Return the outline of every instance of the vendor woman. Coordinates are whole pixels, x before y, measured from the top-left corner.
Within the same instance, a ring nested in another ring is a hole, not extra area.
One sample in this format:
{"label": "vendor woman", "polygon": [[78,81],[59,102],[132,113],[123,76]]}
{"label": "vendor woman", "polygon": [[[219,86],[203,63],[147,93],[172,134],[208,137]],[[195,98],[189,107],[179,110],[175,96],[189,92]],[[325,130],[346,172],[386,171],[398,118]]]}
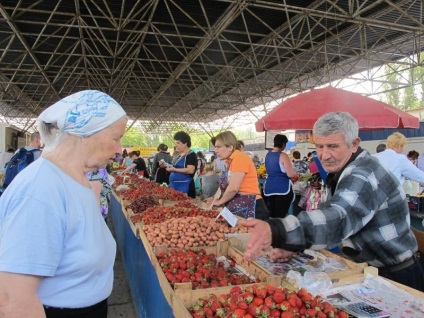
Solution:
{"label": "vendor woman", "polygon": [[185,193],[190,197],[195,198],[196,196],[194,183],[193,178],[196,171],[197,161],[197,154],[190,149],[191,145],[191,137],[185,132],[181,131],[174,134],[175,147],[178,154],[172,161],[172,167],[166,168],[170,173],[169,182],[169,186],[174,189],[181,192]]}

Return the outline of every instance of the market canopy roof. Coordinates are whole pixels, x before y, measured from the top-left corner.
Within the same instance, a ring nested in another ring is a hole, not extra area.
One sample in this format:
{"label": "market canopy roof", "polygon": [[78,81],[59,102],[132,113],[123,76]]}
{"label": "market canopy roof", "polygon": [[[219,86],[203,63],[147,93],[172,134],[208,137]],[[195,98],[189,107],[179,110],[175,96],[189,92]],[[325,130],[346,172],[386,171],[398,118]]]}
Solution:
{"label": "market canopy roof", "polygon": [[[228,119],[230,115],[248,113],[259,119],[269,109],[266,103],[320,86],[405,57],[416,56],[424,49],[423,4],[418,0],[309,1],[303,0],[238,0],[201,0],[179,1],[166,0],[90,1],[66,1],[0,0],[0,121],[13,124],[24,130],[34,130],[34,118],[47,107],[61,98],[83,89],[97,89],[108,93],[121,103],[133,121],[141,120],[145,130],[152,132],[160,127],[172,129],[174,122],[191,123],[208,130],[238,125],[243,118]],[[417,59],[409,59],[404,67],[411,67],[419,63]],[[264,105],[258,113],[253,107]]]}
{"label": "market canopy roof", "polygon": [[364,130],[368,130],[388,128],[419,128],[419,119],[411,115],[380,101],[355,93],[331,87],[327,88],[312,90],[287,99],[280,104],[255,124],[257,131],[278,130],[296,129],[297,130],[311,130],[319,117],[324,114],[330,112],[348,112],[357,119],[360,129]]}

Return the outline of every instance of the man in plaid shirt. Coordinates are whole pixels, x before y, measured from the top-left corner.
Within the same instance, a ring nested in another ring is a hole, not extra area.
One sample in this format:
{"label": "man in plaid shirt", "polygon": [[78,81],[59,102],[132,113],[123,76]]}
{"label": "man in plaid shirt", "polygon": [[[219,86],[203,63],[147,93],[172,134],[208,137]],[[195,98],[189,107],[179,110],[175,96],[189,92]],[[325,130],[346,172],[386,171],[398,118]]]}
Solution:
{"label": "man in plaid shirt", "polygon": [[270,246],[274,247],[270,257],[287,259],[294,253],[308,248],[313,249],[331,248],[339,244],[345,257],[357,262],[365,262],[379,268],[380,275],[424,292],[424,273],[415,255],[418,249],[416,239],[410,228],[410,216],[405,193],[396,177],[360,146],[358,123],[349,113],[343,112],[326,113],[318,119],[314,126],[313,132],[318,156],[324,168],[328,173],[325,189],[323,195],[324,199],[318,210],[307,212],[303,211],[297,216],[288,216],[283,219],[271,219],[266,222],[258,220],[248,220],[241,222],[241,225],[252,227],[252,231],[245,254],[246,259],[253,259]]}

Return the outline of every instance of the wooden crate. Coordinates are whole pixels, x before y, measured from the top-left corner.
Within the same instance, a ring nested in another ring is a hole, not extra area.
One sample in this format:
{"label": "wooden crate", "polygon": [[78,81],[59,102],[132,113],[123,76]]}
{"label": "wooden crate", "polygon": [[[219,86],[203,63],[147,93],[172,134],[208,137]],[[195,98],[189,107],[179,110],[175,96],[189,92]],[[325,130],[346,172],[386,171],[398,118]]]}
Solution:
{"label": "wooden crate", "polygon": [[[174,297],[179,298],[185,306],[191,302],[210,293],[217,293],[215,292],[225,293],[230,290],[232,286],[209,288],[192,290],[191,283],[175,283],[173,289],[167,280],[156,256],[159,252],[167,252],[170,248],[164,246],[153,247],[152,259],[151,257],[152,263],[158,276],[159,282],[165,296],[171,306]],[[189,248],[193,250],[205,249],[207,253],[213,253],[217,256],[226,256],[235,260],[237,264],[241,266],[250,274],[264,282],[278,286],[293,287],[284,281],[282,276],[274,276],[264,272],[262,270],[258,265],[253,262],[247,262],[239,263],[242,258],[242,254],[235,249],[229,246],[227,241],[223,242],[218,242],[217,246],[207,247],[203,247]],[[238,285],[243,288],[248,285]]]}
{"label": "wooden crate", "polygon": [[[367,263],[356,263],[340,256],[329,251],[325,250],[316,250],[325,256],[325,257],[337,259],[343,261],[347,265],[349,269],[333,272],[325,273],[329,276],[333,283],[337,282],[344,277],[353,275],[358,274],[363,274],[364,270],[368,265]],[[245,247],[250,235],[251,234],[248,233],[244,234],[235,235],[229,238],[229,245],[234,248],[240,251],[241,253],[245,251]],[[269,275],[276,275],[265,268],[258,264],[256,265]]]}

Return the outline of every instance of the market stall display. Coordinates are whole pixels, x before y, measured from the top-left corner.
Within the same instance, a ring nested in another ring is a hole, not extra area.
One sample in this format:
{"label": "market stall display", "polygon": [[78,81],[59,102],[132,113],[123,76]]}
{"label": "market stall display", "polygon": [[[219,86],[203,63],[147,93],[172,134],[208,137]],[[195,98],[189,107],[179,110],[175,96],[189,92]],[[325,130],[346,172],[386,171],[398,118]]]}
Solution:
{"label": "market stall display", "polygon": [[[155,187],[146,183],[151,181],[134,178],[128,185],[129,187],[114,194],[111,214],[118,227],[118,243],[121,247],[129,281],[139,317],[151,317],[157,315],[164,317],[175,317],[179,318],[200,317],[210,312],[201,303],[213,304],[216,299],[230,299],[235,290],[241,295],[252,290],[268,289],[278,293],[277,301],[270,295],[265,296],[251,313],[255,312],[257,317],[263,316],[274,317],[289,317],[298,311],[313,317],[346,317],[340,305],[317,296],[306,296],[320,304],[312,307],[304,302],[296,310],[293,305],[284,307],[283,301],[288,301],[292,294],[298,295],[299,284],[287,277],[287,272],[299,272],[316,271],[328,276],[334,288],[344,287],[348,284],[361,284],[365,278],[364,273],[370,271],[366,264],[356,264],[327,251],[307,251],[297,256],[289,263],[271,263],[265,255],[252,262],[246,261],[243,256],[244,246],[248,236],[247,229],[238,226],[232,227],[222,219],[214,220],[220,212],[199,208],[198,202],[175,196],[176,200],[170,200],[161,190],[159,196],[149,196]],[[226,317],[243,317],[248,314],[253,301],[248,298],[247,305],[227,302],[221,303],[211,313],[219,318],[219,312]],[[330,265],[338,269],[325,273],[324,267]],[[308,287],[300,293],[309,294]],[[149,286],[149,291],[143,290],[142,286]],[[132,200],[123,200],[121,196],[126,196]],[[279,300],[281,291],[285,300]],[[414,295],[421,301],[423,295]],[[254,299],[260,297],[253,293]]]}

